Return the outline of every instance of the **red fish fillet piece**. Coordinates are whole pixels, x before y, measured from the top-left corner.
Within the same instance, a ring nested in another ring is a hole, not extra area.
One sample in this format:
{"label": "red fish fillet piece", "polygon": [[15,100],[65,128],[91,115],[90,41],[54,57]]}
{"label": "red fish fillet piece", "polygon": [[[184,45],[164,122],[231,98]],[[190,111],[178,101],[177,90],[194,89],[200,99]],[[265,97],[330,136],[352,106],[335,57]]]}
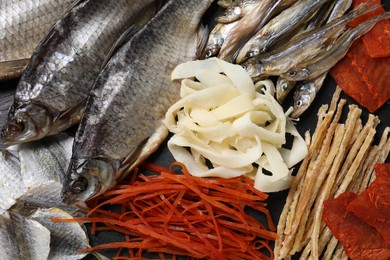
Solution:
{"label": "red fish fillet piece", "polygon": [[390,177],[390,163],[385,163],[383,164],[376,164],[374,168],[375,169],[375,173],[377,177],[378,178],[383,176],[386,177]]}
{"label": "red fish fillet piece", "polygon": [[390,81],[390,57],[384,58],[371,58],[364,46],[361,39],[358,39],[351,47],[346,56],[331,69],[330,74],[336,81],[346,94],[352,98],[362,106],[366,108],[371,112],[375,112],[380,107],[390,98],[390,89],[388,85]]}
{"label": "red fish fillet piece", "polygon": [[[386,57],[390,56],[390,20],[386,19],[379,22],[367,33],[362,37],[364,45],[368,52],[368,55],[373,58]],[[381,6],[381,7],[358,18],[354,20],[348,25],[354,27],[363,22],[371,18],[384,13],[385,9]],[[369,2],[368,4],[369,6],[378,5],[382,5],[380,0],[370,0],[372,1],[364,0],[353,0],[353,7],[355,7],[362,3]]]}
{"label": "red fish fillet piece", "polygon": [[347,210],[353,213],[357,217],[364,222],[375,228],[380,234],[383,238],[385,243],[387,243],[390,248],[390,176],[380,176],[363,192],[356,197],[352,202],[347,205]]}
{"label": "red fish fillet piece", "polygon": [[367,260],[371,259],[379,260],[384,259],[388,260],[390,257],[390,246],[386,244],[382,236],[378,233],[376,229],[365,223],[358,218],[352,213],[347,211],[347,205],[358,196],[351,192],[342,193],[337,199],[327,199],[324,203],[323,219],[334,235],[342,244],[349,258],[353,260]]}

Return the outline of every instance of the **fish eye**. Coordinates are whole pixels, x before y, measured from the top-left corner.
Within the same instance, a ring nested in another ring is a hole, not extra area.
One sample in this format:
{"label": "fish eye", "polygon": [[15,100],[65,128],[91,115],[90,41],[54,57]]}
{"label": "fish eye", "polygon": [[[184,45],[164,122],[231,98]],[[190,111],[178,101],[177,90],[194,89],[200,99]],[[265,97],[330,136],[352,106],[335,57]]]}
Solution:
{"label": "fish eye", "polygon": [[71,188],[72,193],[77,194],[78,194],[86,190],[88,185],[88,180],[84,177],[80,177],[72,183]]}
{"label": "fish eye", "polygon": [[214,52],[211,50],[207,50],[205,53],[205,58],[209,58],[213,56],[214,56]]}
{"label": "fish eye", "polygon": [[304,103],[300,100],[297,100],[295,103],[296,107],[301,107],[303,104]]}
{"label": "fish eye", "polygon": [[286,83],[284,81],[281,85],[282,90],[285,90],[283,91],[287,90],[288,87]]}
{"label": "fish eye", "polygon": [[289,76],[294,77],[298,74],[297,73],[295,70],[291,70],[288,72]]}
{"label": "fish eye", "polygon": [[24,131],[24,124],[20,121],[12,121],[9,125],[8,129],[11,134],[18,134]]}
{"label": "fish eye", "polygon": [[253,57],[254,57],[254,53],[251,51],[250,51],[246,53],[245,58],[249,59]]}

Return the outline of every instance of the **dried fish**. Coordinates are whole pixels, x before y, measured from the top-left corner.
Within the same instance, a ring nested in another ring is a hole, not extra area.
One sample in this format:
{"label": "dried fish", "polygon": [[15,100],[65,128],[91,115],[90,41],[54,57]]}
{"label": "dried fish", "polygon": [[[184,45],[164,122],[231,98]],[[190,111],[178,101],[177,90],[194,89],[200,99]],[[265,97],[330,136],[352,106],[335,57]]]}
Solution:
{"label": "dried fish", "polygon": [[0,80],[13,78],[21,75],[31,56],[34,50],[38,45],[42,38],[48,33],[50,29],[66,10],[70,7],[74,0],[42,0],[33,2],[30,0],[8,0],[6,1],[0,1]]}
{"label": "dried fish", "polygon": [[201,25],[201,18],[211,4],[213,0],[170,0],[152,20],[116,53],[101,73],[92,92],[88,101],[85,115],[76,134],[71,163],[67,175],[68,179],[64,191],[64,200],[68,203],[86,200],[103,192],[112,186],[129,171],[125,168],[131,167],[143,160],[154,151],[163,142],[168,132],[162,121],[167,110],[180,96],[179,86],[173,85],[170,80],[170,74],[177,65],[185,61],[192,60],[196,58],[201,48],[200,44],[207,33]]}
{"label": "dried fish", "polygon": [[55,25],[38,47],[18,85],[14,103],[9,112],[7,122],[1,133],[1,137],[4,144],[9,145],[39,139],[45,136],[55,134],[78,122],[81,116],[88,94],[106,59],[110,55],[117,40],[135,21],[139,12],[154,0],[140,1],[132,1],[122,0],[105,2],[101,1],[83,0],[76,3]]}

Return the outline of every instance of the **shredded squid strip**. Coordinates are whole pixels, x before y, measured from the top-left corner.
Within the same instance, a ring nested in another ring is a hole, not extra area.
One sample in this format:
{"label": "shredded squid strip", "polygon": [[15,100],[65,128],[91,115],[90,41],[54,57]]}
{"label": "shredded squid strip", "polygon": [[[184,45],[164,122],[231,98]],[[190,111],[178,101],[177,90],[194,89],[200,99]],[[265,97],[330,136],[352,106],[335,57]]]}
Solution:
{"label": "shredded squid strip", "polygon": [[[168,109],[165,119],[165,124],[173,135],[168,142],[168,147],[174,158],[185,165],[192,175],[200,177],[215,177],[230,178],[246,174],[255,180],[255,187],[264,192],[275,192],[289,188],[294,177],[291,175],[293,166],[302,160],[308,153],[307,145],[296,129],[294,124],[288,117],[289,111],[285,112],[274,97],[275,87],[271,80],[265,80],[254,84],[249,76],[241,66],[232,64],[216,58],[193,61],[181,64],[174,69],[171,80],[181,80],[181,99]],[[287,133],[293,137],[292,149],[284,148]]]}

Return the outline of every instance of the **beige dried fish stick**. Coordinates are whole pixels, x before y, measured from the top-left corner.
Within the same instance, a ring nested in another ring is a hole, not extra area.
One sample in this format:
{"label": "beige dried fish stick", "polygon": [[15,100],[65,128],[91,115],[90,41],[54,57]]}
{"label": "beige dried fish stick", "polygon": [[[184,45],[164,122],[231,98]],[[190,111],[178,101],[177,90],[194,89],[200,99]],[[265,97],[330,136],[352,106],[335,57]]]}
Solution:
{"label": "beige dried fish stick", "polygon": [[[302,169],[300,168],[298,173],[306,170],[306,176],[310,176],[313,171],[312,170],[315,164],[314,158],[316,158],[322,142],[325,136],[330,123],[333,117],[337,102],[338,101],[340,92],[336,91],[334,95],[330,106],[333,110],[326,111],[328,106],[325,105],[321,107],[318,113],[318,119],[317,126],[313,135],[311,146],[310,144],[308,156],[304,159],[309,162],[307,169]],[[306,208],[306,203],[301,203],[301,196],[294,195],[293,203],[297,205],[296,209],[294,208],[293,215],[290,215],[288,219],[288,234],[286,231],[283,243],[280,253],[282,256],[286,256],[292,252],[290,252],[294,244],[295,237],[300,221],[301,216]],[[308,201],[307,195],[312,187],[310,185],[312,181],[309,177],[309,181],[305,181],[302,186],[300,194],[305,194],[303,195],[307,198],[303,201]]]}
{"label": "beige dried fish stick", "polygon": [[372,173],[373,175],[374,165],[375,165],[377,160],[376,161],[379,151],[379,146],[380,145],[376,146],[371,147],[371,148],[366,159],[362,170],[364,171],[363,176],[363,178],[360,184],[359,191],[358,193],[360,193],[365,190],[368,186]]}
{"label": "beige dried fish stick", "polygon": [[[320,230],[322,218],[323,208],[323,198],[317,196],[318,204],[314,209],[314,223],[310,242],[311,246],[311,256],[317,259],[320,253],[318,249],[318,241]],[[335,158],[337,157],[344,133],[344,127],[337,127],[334,135],[334,139],[329,153],[326,159],[326,161],[322,171],[324,172],[324,176],[331,168]]]}
{"label": "beige dried fish stick", "polygon": [[[324,178],[322,177],[324,174],[321,169],[323,169],[323,165],[329,151],[333,136],[336,126],[336,124],[332,124],[334,118],[336,118],[336,123],[339,120],[335,117],[338,113],[335,111],[336,107],[331,105],[330,110],[325,117],[323,129],[324,128],[327,130],[325,134],[320,136],[323,142],[318,155],[311,171],[307,173],[308,178],[303,189],[302,193],[304,196],[300,197],[300,203],[298,207],[300,213],[298,216],[299,221],[296,221],[296,227],[294,230],[295,241],[290,254],[292,255],[299,251],[300,247],[300,241],[303,235],[303,231],[310,213],[310,209],[318,192],[319,187]],[[338,116],[339,118],[342,112]]]}
{"label": "beige dried fish stick", "polygon": [[[390,138],[389,138],[386,143],[383,150],[381,151],[380,152],[378,158],[379,156],[380,160],[376,162],[379,163],[384,163],[389,154],[390,146]],[[376,174],[373,172],[371,176],[369,184],[371,184],[376,178]]]}
{"label": "beige dried fish stick", "polygon": [[[296,191],[300,188],[298,186],[302,183],[300,179],[304,178],[303,174],[297,174],[295,178],[289,191],[289,193],[286,199],[286,201],[278,222],[277,229],[278,239],[276,239],[274,249],[274,258],[277,259],[280,257],[279,252],[281,248],[287,221],[287,216],[289,215],[293,200],[293,194],[299,193]],[[307,147],[310,147],[310,133],[307,131],[305,134],[305,140]],[[304,159],[300,167],[304,168],[305,163],[307,166],[307,161],[306,159],[306,163]]]}
{"label": "beige dried fish stick", "polygon": [[335,197],[337,197],[342,193],[346,191],[349,183],[352,179],[354,176],[356,172],[356,170],[360,164],[362,159],[367,151],[373,140],[376,130],[374,129],[370,129],[364,141],[364,142],[354,160],[352,164],[347,172],[345,177],[343,181],[336,192]]}
{"label": "beige dried fish stick", "polygon": [[[345,150],[346,148],[346,158],[348,158],[350,149],[349,145],[351,141],[355,142],[357,137],[358,136],[355,137],[356,133],[355,131],[357,127],[359,127],[360,123],[359,121],[362,110],[360,109],[355,105],[350,105],[349,107],[349,111],[347,119],[345,123],[347,130],[351,135],[351,139],[348,140],[348,143],[344,144],[346,145]],[[332,187],[332,190],[330,194],[334,194],[336,189],[340,184],[342,179],[345,174],[343,174],[343,168],[345,172],[345,170],[349,168],[347,167],[346,169],[345,165],[344,161],[342,167],[340,170],[336,175],[336,180]]]}
{"label": "beige dried fish stick", "polygon": [[[275,241],[274,254],[275,259],[280,259],[280,251],[284,237],[284,235],[289,233],[290,231],[292,220],[296,206],[297,198],[299,196],[299,192],[303,183],[302,179],[304,179],[305,172],[307,172],[302,169],[306,169],[309,159],[305,158],[301,164],[300,169],[293,182],[288,195],[278,223],[277,228],[278,239]],[[311,139],[309,131],[305,132],[305,140],[307,147],[310,147]]]}
{"label": "beige dried fish stick", "polygon": [[[352,165],[357,155],[359,150],[367,138],[368,132],[369,134],[370,129],[374,129],[374,131],[379,119],[372,115],[370,115],[368,120],[366,124],[363,128],[358,137],[355,141],[353,145],[350,149],[348,155],[346,159],[339,175],[338,178],[337,182],[333,189],[334,195],[334,197],[338,196],[336,190],[340,187],[341,183],[345,183],[343,184],[346,185],[346,176],[347,172],[350,172],[352,166],[356,172],[356,168],[360,165],[362,159],[361,157],[359,162],[358,160],[358,165]],[[344,187],[343,190],[347,190],[347,187]],[[373,135],[372,138],[373,140]]]}
{"label": "beige dried fish stick", "polygon": [[[355,124],[360,115],[360,111],[357,107],[353,107],[352,112],[350,109],[345,125],[340,123],[339,128],[343,128],[344,133],[342,142],[341,143],[338,155],[335,159],[331,168],[324,186],[320,193],[318,201],[323,200],[328,198],[333,186],[334,180],[335,180],[345,158],[347,154],[348,150],[348,145],[354,134]],[[320,241],[318,247],[319,252],[322,252],[327,242],[331,236],[330,231],[322,222],[319,229],[323,231],[320,234]],[[322,207],[322,203],[318,203],[320,204],[316,206]],[[305,254],[309,254],[309,252],[305,252]],[[327,234],[326,229],[328,229],[328,233]]]}
{"label": "beige dried fish stick", "polygon": [[336,247],[338,243],[338,241],[332,234],[332,236],[328,242],[327,245],[326,249],[324,253],[323,259],[326,260],[331,260],[333,259],[333,255]]}
{"label": "beige dried fish stick", "polygon": [[[292,250],[297,252],[301,251],[304,245],[303,240],[304,233],[308,226],[310,226],[310,218],[309,214],[313,211],[310,210],[315,201],[316,198],[320,191],[320,187],[326,178],[327,173],[331,166],[334,159],[338,152],[339,146],[333,144],[334,137],[336,132],[337,126],[341,116],[343,108],[347,100],[342,99],[338,104],[336,112],[334,117],[328,129],[321,151],[324,155],[318,158],[321,160],[317,163],[318,167],[313,170],[319,174],[313,177],[315,182],[312,188],[311,193],[309,197],[310,200],[305,213],[304,217],[301,218],[301,223],[298,229],[298,232],[296,236],[294,245]],[[334,109],[334,107],[331,108]]]}

